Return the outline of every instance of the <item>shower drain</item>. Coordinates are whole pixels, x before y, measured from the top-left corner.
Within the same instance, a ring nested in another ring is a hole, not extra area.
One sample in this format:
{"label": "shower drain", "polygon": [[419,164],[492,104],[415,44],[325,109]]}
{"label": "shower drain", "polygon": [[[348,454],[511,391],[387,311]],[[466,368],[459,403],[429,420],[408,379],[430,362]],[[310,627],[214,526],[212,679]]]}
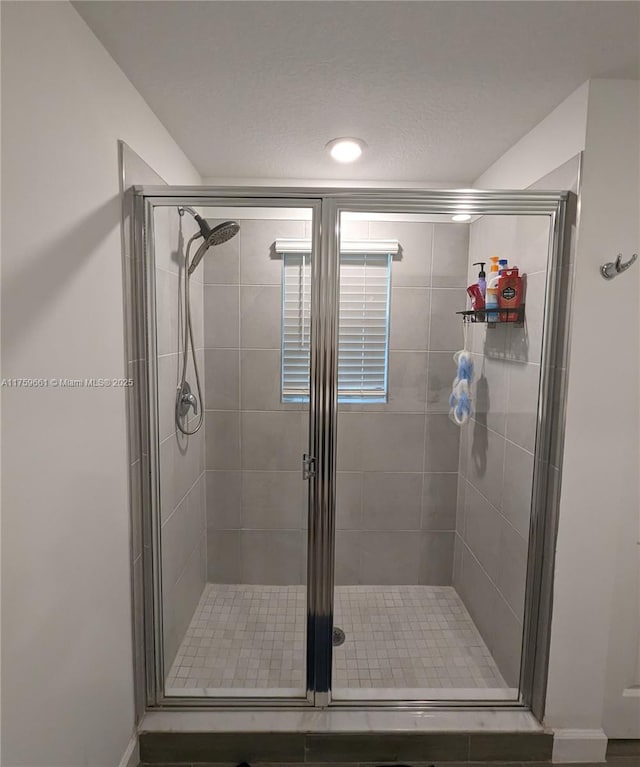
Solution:
{"label": "shower drain", "polygon": [[333,646],[339,646],[344,643],[346,638],[345,633],[342,629],[338,627],[334,627],[332,634],[332,642]]}

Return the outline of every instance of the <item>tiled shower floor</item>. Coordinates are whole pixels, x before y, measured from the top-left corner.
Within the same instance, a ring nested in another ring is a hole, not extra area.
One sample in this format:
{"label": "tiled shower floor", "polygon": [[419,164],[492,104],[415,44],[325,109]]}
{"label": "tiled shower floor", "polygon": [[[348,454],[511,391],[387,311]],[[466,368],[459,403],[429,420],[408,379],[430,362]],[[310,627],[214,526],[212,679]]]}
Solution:
{"label": "tiled shower floor", "polygon": [[[389,690],[398,698],[398,689],[444,690],[449,688],[471,690],[506,688],[505,683],[465,607],[453,587],[413,586],[340,586],[336,588],[334,623],[345,631],[347,641],[334,649],[333,684],[335,697],[372,697],[374,691]],[[207,584],[167,679],[167,694],[221,695],[262,694],[301,694],[305,686],[306,593],[303,586],[276,586]]]}

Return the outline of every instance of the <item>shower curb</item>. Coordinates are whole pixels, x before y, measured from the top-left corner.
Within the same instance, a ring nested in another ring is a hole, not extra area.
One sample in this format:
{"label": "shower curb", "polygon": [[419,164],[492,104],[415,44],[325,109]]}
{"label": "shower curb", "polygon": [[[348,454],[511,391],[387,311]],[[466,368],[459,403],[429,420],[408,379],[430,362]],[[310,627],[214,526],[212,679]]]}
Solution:
{"label": "shower curb", "polygon": [[340,732],[336,733],[272,732],[140,732],[140,767],[233,767],[243,762],[255,765],[286,765],[292,767],[307,765],[337,767],[405,762],[415,767],[443,764],[454,765],[484,762],[551,763],[553,734],[549,732],[446,732]]}

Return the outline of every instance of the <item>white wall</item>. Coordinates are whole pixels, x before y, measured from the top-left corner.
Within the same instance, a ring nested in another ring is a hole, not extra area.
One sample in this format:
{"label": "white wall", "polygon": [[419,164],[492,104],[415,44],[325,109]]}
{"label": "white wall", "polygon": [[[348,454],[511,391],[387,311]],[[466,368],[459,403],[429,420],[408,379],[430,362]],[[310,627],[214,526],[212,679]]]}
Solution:
{"label": "white wall", "polygon": [[[557,553],[550,669],[546,721],[553,727],[592,729],[606,725],[608,736],[640,737],[640,708],[636,707],[623,732],[602,706],[609,675],[616,673],[620,687],[617,697],[634,681],[638,629],[637,562],[633,542],[637,542],[638,476],[638,411],[639,293],[637,274],[629,272],[608,283],[601,278],[598,267],[621,252],[626,256],[638,251],[640,198],[638,150],[640,94],[638,82],[595,80],[590,85],[575,274],[563,473]],[[618,648],[609,663],[609,644]]]}
{"label": "white wall", "polygon": [[[112,767],[118,764],[131,736],[134,718],[132,683],[129,543],[125,406],[125,389],[3,389],[2,650],[2,763],[7,767]],[[3,144],[2,149],[3,220],[2,241],[3,377],[122,377],[125,373],[117,138],[122,138],[172,184],[199,184],[200,176],[69,3],[2,3]]]}
{"label": "white wall", "polygon": [[475,181],[473,187],[483,189],[525,189],[582,151],[585,146],[589,83],[584,83],[566,99],[542,121],[504,154]]}
{"label": "white wall", "polygon": [[638,494],[638,416],[639,276],[630,272],[607,284],[599,275],[599,266],[622,250],[626,257],[638,250],[639,173],[638,152],[638,82],[595,79],[580,88],[486,172],[474,185],[478,187],[524,188],[584,148],[581,207],[576,256],[562,488],[556,562],[549,679],[545,724],[568,732],[568,742],[592,735],[591,745],[582,751],[584,757],[597,762],[605,741],[597,736],[603,726],[610,737],[640,737],[640,719],[634,698],[622,694],[637,674],[638,598],[637,524]]}

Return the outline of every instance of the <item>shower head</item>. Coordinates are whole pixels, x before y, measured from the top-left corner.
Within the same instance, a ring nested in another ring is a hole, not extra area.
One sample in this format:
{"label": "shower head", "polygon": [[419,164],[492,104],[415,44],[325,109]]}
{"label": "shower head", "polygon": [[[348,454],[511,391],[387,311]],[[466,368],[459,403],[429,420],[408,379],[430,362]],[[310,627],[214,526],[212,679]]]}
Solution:
{"label": "shower head", "polygon": [[186,206],[178,207],[179,216],[183,216],[185,212],[189,212],[194,218],[198,224],[204,241],[194,256],[188,270],[190,276],[202,259],[209,247],[220,245],[232,238],[239,232],[240,228],[239,224],[234,221],[226,221],[216,226],[212,230],[209,225],[193,208]]}
{"label": "shower head", "polygon": [[206,239],[209,246],[216,246],[222,244],[235,236],[239,232],[240,228],[239,224],[234,221],[226,221],[209,230],[209,234]]}
{"label": "shower head", "polygon": [[[239,232],[240,228],[239,224],[234,221],[227,221],[222,223],[211,229],[204,220],[200,226],[204,239],[204,241],[196,252],[188,269],[188,275],[191,275],[197,267],[207,251],[210,247],[220,245],[229,240]],[[204,234],[203,227],[203,223],[208,231],[207,235]]]}

